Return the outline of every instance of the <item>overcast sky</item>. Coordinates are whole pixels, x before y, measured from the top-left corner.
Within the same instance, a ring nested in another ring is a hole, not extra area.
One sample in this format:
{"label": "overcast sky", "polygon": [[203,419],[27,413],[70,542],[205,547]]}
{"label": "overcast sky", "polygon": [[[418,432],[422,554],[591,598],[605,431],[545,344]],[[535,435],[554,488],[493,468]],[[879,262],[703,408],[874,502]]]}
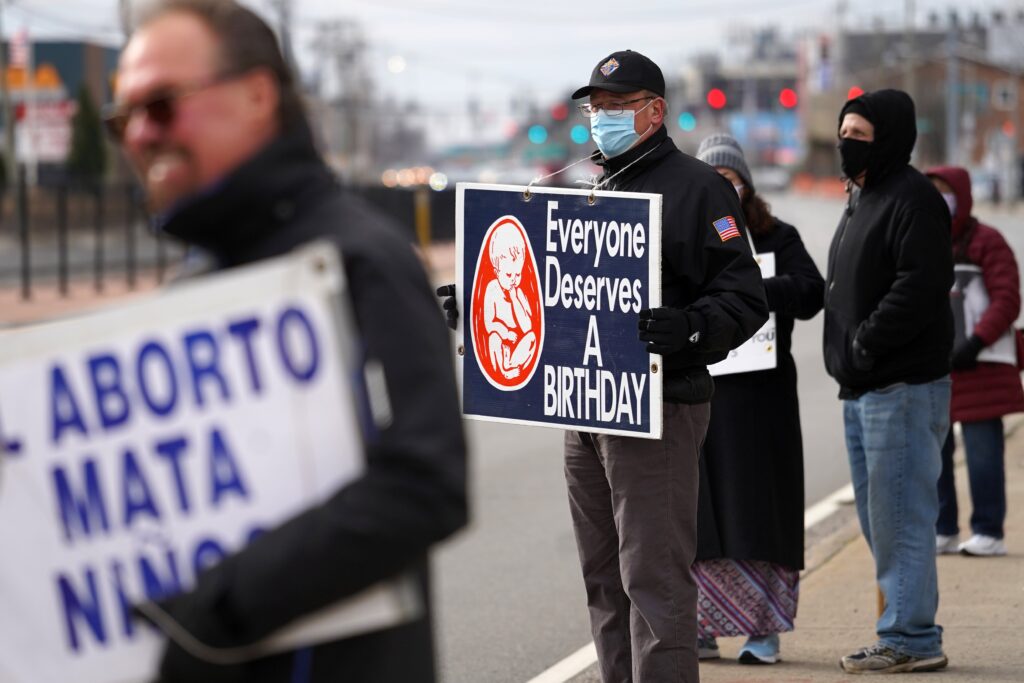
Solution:
{"label": "overcast sky", "polygon": [[[416,98],[434,115],[463,116],[467,100],[474,97],[487,112],[507,110],[512,94],[544,104],[585,83],[596,61],[614,50],[630,48],[647,54],[668,73],[681,68],[694,53],[710,50],[728,51],[727,34],[738,27],[775,26],[788,35],[807,27],[835,27],[839,2],[826,0],[648,0],[642,4],[631,0],[517,0],[513,2],[489,2],[485,0],[293,0],[293,39],[302,69],[308,77],[317,66],[309,47],[319,22],[334,19],[353,19],[362,26],[368,46],[367,57],[377,94],[404,101]],[[26,27],[35,35],[47,37],[89,36],[115,45],[122,40],[117,0],[6,0],[5,32]],[[899,0],[846,0],[846,25],[865,25],[877,17],[890,26],[902,26],[905,4]],[[916,20],[923,25],[930,11],[946,12],[952,4],[962,13],[1024,7],[1022,0],[915,0]],[[277,0],[245,0],[276,24],[273,8]]]}

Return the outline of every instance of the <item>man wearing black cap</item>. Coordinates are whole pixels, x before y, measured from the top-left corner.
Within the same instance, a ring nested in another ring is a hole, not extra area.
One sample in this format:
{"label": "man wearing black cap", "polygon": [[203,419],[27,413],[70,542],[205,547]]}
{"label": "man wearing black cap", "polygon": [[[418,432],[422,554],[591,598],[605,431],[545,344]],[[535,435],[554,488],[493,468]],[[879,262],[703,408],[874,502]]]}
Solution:
{"label": "man wearing black cap", "polygon": [[695,555],[698,470],[698,453],[707,428],[713,384],[706,368],[750,337],[768,317],[761,275],[742,233],[743,219],[735,189],[711,167],[679,151],[665,131],[665,83],[660,69],[647,57],[629,50],[611,54],[596,65],[588,85],[574,92],[573,99],[590,98],[579,110],[590,119],[604,172],[599,188],[662,194],[662,308],[640,311],[639,339],[650,353],[663,356],[664,432],[661,441],[569,431],[565,438],[565,468],[571,509],[602,677],[606,683],[698,681],[696,641],[696,588],[689,570]]}
{"label": "man wearing black cap", "polygon": [[949,424],[950,365],[953,331],[948,295],[953,282],[949,210],[931,182],[909,164],[916,136],[914,103],[905,92],[882,89],[847,102],[839,117],[839,150],[850,197],[830,248],[825,302],[824,353],[827,371],[839,382],[851,474],[861,528],[873,554],[885,608],[876,625],[878,643],[841,658],[841,667],[849,673],[894,673],[940,669],[947,665],[935,616],[938,603],[934,530],[938,515],[937,481],[941,470],[941,450]]}

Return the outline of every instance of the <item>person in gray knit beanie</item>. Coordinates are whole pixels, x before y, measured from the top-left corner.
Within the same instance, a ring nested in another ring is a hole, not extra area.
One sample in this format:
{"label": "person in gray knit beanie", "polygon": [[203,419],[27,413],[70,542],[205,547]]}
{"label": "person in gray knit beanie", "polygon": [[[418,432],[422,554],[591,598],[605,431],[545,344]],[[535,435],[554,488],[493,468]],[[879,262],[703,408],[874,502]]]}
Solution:
{"label": "person in gray knit beanie", "polygon": [[737,140],[729,134],[723,133],[716,133],[707,137],[701,142],[696,156],[701,161],[715,167],[726,167],[735,171],[752,194],[755,190],[753,181],[741,147]]}
{"label": "person in gray knit beanie", "polygon": [[[744,220],[755,254],[774,254],[775,275],[764,279],[766,299],[775,317],[777,364],[774,369],[716,376],[709,425],[699,464],[697,560],[690,567],[698,588],[698,655],[701,660],[721,657],[716,638],[741,635],[748,636],[737,657],[743,664],[772,664],[781,660],[779,634],[793,629],[799,593],[799,575],[804,566],[803,497],[803,458],[795,362],[790,349],[795,320],[812,318],[822,307],[825,282],[794,227],[776,218],[754,187],[740,144],[730,136],[719,132],[703,140],[696,158],[709,164],[734,185],[739,196]],[[757,426],[747,430],[736,430],[735,415],[757,415]],[[722,603],[730,605],[729,611],[717,608]]]}

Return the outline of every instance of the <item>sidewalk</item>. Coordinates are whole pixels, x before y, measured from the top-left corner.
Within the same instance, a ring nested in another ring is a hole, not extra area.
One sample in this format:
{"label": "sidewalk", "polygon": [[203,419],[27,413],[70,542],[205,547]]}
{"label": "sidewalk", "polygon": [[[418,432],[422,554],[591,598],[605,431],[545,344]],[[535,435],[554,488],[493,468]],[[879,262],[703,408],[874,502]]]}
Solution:
{"label": "sidewalk", "polygon": [[[808,549],[808,570],[803,577],[796,631],[781,636],[782,663],[771,666],[746,666],[735,662],[743,638],[719,639],[722,659],[701,663],[701,683],[762,683],[776,680],[788,683],[849,682],[861,679],[840,671],[837,660],[843,655],[875,641],[876,588],[872,558],[852,515],[845,511],[835,515],[849,520],[838,524],[827,519],[822,523],[835,529]],[[951,663],[943,672],[915,675],[944,683],[1008,683],[1024,681],[1024,427],[1007,437],[1006,466],[1008,515],[1005,530],[1009,555],[995,559],[945,555],[938,558],[940,589],[939,623],[944,626],[944,649]],[[966,468],[960,462],[956,474],[961,513],[961,537],[966,540],[970,510]],[[599,683],[600,678],[594,667],[572,679],[572,683]],[[838,540],[847,543],[815,567],[824,545],[834,545]],[[1023,426],[1020,416],[1007,418],[1007,426]],[[814,528],[808,532],[809,540],[815,536]]]}

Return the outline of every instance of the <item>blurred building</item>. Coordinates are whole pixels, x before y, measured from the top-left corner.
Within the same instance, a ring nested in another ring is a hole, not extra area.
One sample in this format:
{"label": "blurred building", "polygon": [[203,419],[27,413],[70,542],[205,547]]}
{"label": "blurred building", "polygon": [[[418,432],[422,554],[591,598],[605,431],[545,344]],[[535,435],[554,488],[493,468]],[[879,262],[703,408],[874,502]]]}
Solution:
{"label": "blurred building", "polygon": [[[62,176],[71,141],[71,120],[75,112],[75,99],[80,88],[84,87],[97,108],[111,100],[114,75],[120,49],[86,41],[29,41],[27,36],[21,36],[1,45],[7,55],[22,56],[12,60],[5,75],[14,115],[15,149],[18,162],[32,166],[31,176],[45,183]],[[6,138],[6,122],[0,109],[0,145]]]}
{"label": "blurred building", "polygon": [[700,140],[714,132],[729,132],[742,144],[758,185],[766,189],[776,189],[787,184],[790,171],[801,164],[805,153],[799,89],[800,64],[796,38],[782,34],[774,27],[734,28],[727,37],[728,51],[697,56],[678,72],[666,74],[670,116],[667,126],[678,147],[689,153],[695,153]]}
{"label": "blurred building", "polygon": [[926,26],[914,30],[886,28],[882,26],[836,31],[809,36],[802,44],[800,85],[808,146],[807,169],[822,176],[838,172],[835,150],[838,114],[845,100],[862,92],[888,87],[903,88],[914,97],[918,119],[918,138],[913,162],[920,167],[940,163],[953,163],[969,167],[976,176],[991,176],[993,185],[1016,189],[1020,197],[1021,161],[1024,157],[1024,137],[1019,134],[1024,106],[1024,11],[1015,13],[929,15]]}

